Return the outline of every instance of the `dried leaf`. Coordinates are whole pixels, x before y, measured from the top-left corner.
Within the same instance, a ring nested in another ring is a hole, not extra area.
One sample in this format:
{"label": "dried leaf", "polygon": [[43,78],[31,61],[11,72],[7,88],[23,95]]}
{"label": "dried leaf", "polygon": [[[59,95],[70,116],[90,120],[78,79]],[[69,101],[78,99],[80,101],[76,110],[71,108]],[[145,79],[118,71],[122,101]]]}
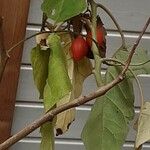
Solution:
{"label": "dried leaf", "polygon": [[40,41],[46,40],[48,38],[49,34],[50,33],[42,33],[44,34],[40,34],[36,36],[36,43],[39,44],[42,42]]}
{"label": "dried leaf", "polygon": [[[55,127],[56,129],[56,135],[60,135],[64,133],[69,129],[69,125],[74,121],[75,117],[75,109],[73,108],[74,109],[70,109],[61,113],[57,115],[57,119]],[[72,84],[72,91],[64,97],[57,103],[57,107],[66,103],[74,99],[74,88],[73,84],[74,72],[74,63],[71,58],[69,61],[68,59],[68,74]]]}
{"label": "dried leaf", "polygon": [[150,102],[145,102],[141,110],[138,122],[138,126],[137,135],[135,143],[136,148],[139,148],[141,145],[150,140]]}

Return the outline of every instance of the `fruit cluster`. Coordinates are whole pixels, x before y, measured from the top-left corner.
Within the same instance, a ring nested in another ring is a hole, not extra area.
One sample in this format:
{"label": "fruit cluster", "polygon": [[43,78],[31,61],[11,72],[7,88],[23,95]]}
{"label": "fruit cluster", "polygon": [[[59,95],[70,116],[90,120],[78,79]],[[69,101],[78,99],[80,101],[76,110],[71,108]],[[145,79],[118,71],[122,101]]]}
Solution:
{"label": "fruit cluster", "polygon": [[[85,38],[80,35],[76,36],[72,42],[71,47],[71,52],[72,56],[75,61],[78,61],[85,57],[85,56],[91,59],[95,58],[93,56],[93,52],[91,51],[92,43],[92,35],[91,31],[86,29],[87,33],[86,38]],[[105,34],[106,36],[105,28],[103,26],[102,22],[97,21],[96,38],[97,38],[96,40],[98,45],[97,45],[100,51],[99,52],[101,57],[105,57],[106,51],[106,43]]]}

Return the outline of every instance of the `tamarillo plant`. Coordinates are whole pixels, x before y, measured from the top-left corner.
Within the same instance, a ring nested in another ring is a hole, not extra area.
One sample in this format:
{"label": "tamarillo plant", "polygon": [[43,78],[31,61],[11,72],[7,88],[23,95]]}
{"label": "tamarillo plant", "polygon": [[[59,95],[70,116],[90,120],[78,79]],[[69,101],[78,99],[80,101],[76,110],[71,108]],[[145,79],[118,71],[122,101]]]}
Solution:
{"label": "tamarillo plant", "polygon": [[[75,119],[75,107],[83,104],[93,99],[96,99],[90,114],[81,134],[82,139],[86,150],[120,150],[127,136],[130,121],[133,120],[134,114],[134,102],[135,100],[133,88],[133,81],[135,78],[140,90],[142,103],[140,116],[137,125],[137,137],[135,145],[135,149],[141,148],[143,143],[150,139],[150,134],[143,135],[143,131],[149,131],[148,125],[150,122],[150,106],[149,102],[144,103],[142,91],[137,75],[150,73],[150,58],[146,51],[142,49],[137,49],[137,47],[150,22],[150,18],[149,18],[136,42],[133,46],[127,46],[121,29],[115,18],[107,8],[101,4],[91,0],[44,0],[41,7],[43,14],[42,24],[40,32],[19,42],[6,52],[9,54],[12,49],[21,43],[35,36],[36,36],[36,45],[31,51],[31,62],[33,69],[33,75],[35,84],[39,92],[39,99],[43,99],[45,114],[40,118],[10,138],[0,145],[0,150],[7,148],[39,127],[41,127],[40,131],[42,137],[40,150],[54,150],[55,148],[54,144],[55,134],[58,136],[68,131],[70,125]],[[116,51],[111,58],[106,58],[106,37],[107,33],[101,18],[97,12],[98,7],[99,8],[103,9],[110,17],[115,24],[121,36],[122,42],[121,46]],[[83,83],[86,78],[93,73],[94,75],[98,90],[86,96],[81,96]],[[102,75],[102,64],[108,65],[107,66],[105,75]],[[48,19],[54,20],[50,23]],[[147,114],[147,119],[146,116],[143,114]]]}
{"label": "tamarillo plant", "polygon": [[[53,108],[63,104],[71,100],[80,96],[82,91],[82,86],[84,79],[92,73],[94,73],[98,88],[99,87],[112,81],[121,72],[122,66],[115,66],[115,62],[114,65],[107,68],[106,74],[103,78],[101,74],[102,62],[102,58],[106,56],[106,31],[100,17],[97,13],[98,4],[93,1],[87,1],[81,0],[77,1],[71,0],[61,1],[45,0],[42,5],[43,13],[49,18],[54,20],[54,24],[50,29],[46,24],[46,19],[43,23],[42,30],[51,29],[51,28],[55,31],[69,31],[68,30],[73,32],[71,34],[61,33],[62,34],[56,33],[47,36],[39,38],[38,50],[33,48],[31,57],[35,83],[43,97],[45,112]],[[126,77],[122,83],[113,88],[102,97],[97,98],[90,115],[83,129],[81,136],[87,150],[107,150],[111,147],[112,150],[119,150],[124,142],[128,131],[128,125],[134,116],[134,96],[132,78],[141,73],[149,73],[150,67],[148,63],[140,66],[131,66],[132,74],[129,72],[126,73]],[[65,133],[69,128],[69,126],[75,118],[75,109],[71,109],[57,115],[51,123],[44,124],[41,128],[41,133],[42,137],[41,148],[43,150],[53,149],[54,137],[53,128],[56,128],[56,136]],[[125,44],[124,37],[122,37],[123,42],[121,46],[112,57],[124,63],[128,56],[130,51]],[[133,56],[132,63],[141,63],[149,60],[149,57],[144,50],[137,50],[135,55]],[[44,46],[48,46],[47,47],[47,54],[44,55],[45,51],[41,49],[43,46],[40,42],[43,40],[47,41]],[[89,58],[94,59],[94,64],[92,68]],[[81,35],[85,29],[86,38]],[[93,38],[97,44],[91,41]],[[73,9],[69,8],[72,4]],[[59,80],[60,74],[62,81]]]}

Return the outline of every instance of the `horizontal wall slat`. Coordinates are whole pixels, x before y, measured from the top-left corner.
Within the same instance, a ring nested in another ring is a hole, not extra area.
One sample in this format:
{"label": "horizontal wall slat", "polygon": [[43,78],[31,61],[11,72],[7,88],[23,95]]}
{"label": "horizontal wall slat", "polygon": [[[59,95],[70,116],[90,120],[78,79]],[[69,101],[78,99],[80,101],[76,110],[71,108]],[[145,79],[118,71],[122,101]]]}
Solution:
{"label": "horizontal wall slat", "polygon": [[[15,113],[14,117],[14,121],[12,129],[12,134],[16,133],[18,131],[31,122],[35,119],[42,115],[43,111],[43,107],[39,105],[38,106],[40,107],[36,107],[36,104],[32,104],[30,108],[29,106],[30,104],[28,105],[16,105]],[[76,119],[72,124],[70,127],[70,129],[68,132],[61,136],[58,137],[60,138],[67,138],[76,139],[80,139],[80,135],[83,128],[85,124],[91,109],[92,108],[84,106],[77,108],[76,109]],[[130,130],[126,140],[129,141],[134,141],[136,133],[134,129],[132,128],[133,124],[132,126],[133,123],[131,123],[130,128]],[[40,137],[39,129],[29,135],[29,137]],[[134,111],[136,112],[135,118],[133,122],[135,122],[136,119],[138,115],[139,111],[139,110]]]}
{"label": "horizontal wall slat", "polygon": [[[149,7],[150,5],[150,1],[148,0],[116,0],[114,1],[110,0],[104,1],[96,0],[104,5],[109,8],[121,26],[123,30],[136,31],[141,31],[141,29],[148,18],[150,13]],[[31,0],[31,4],[30,11],[28,19],[28,23],[40,24],[42,19],[42,13],[40,7],[42,0]],[[99,14],[101,14],[103,20],[106,27],[106,28],[111,29],[116,29],[116,28],[110,19],[103,11],[99,11]]]}
{"label": "horizontal wall slat", "polygon": [[[55,150],[85,150],[84,146],[82,142],[83,141],[77,140],[65,139],[61,140],[63,139],[56,139],[55,142]],[[21,150],[19,149],[24,150],[40,150],[40,138],[26,138],[20,141],[16,144],[9,149],[11,150]],[[132,142],[128,142],[124,144],[121,150],[129,150],[134,149],[134,143]],[[149,150],[150,148],[150,144],[147,144],[147,143],[143,145],[143,149],[141,150]]]}

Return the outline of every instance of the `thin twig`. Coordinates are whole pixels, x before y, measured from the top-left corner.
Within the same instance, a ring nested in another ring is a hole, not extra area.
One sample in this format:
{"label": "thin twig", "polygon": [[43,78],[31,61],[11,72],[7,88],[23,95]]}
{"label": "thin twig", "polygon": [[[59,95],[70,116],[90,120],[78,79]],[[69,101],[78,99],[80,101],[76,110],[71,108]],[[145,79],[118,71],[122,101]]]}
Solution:
{"label": "thin twig", "polygon": [[103,5],[99,3],[97,3],[97,7],[99,7],[103,9],[110,17],[116,26],[121,36],[122,40],[122,47],[126,47],[124,34],[123,34],[122,30],[120,26],[113,15],[112,14],[109,9],[108,9]]}
{"label": "thin twig", "polygon": [[[94,68],[93,73],[95,77],[98,88],[99,87],[103,85],[103,81],[101,73],[101,66],[102,64],[99,53],[99,49],[93,42],[92,45],[91,49],[93,53],[94,57]],[[92,21],[91,27],[93,28],[91,28],[92,34],[92,38],[95,40],[97,40],[96,32],[97,24],[97,4],[92,0],[90,3],[91,7]],[[102,51],[101,49],[100,47],[100,51]]]}
{"label": "thin twig", "polygon": [[138,38],[134,44],[132,49],[126,62],[126,65],[123,71],[121,72],[123,73],[127,71],[125,70],[127,70],[129,65],[130,65],[132,57],[133,56],[138,45],[142,37],[150,23],[150,17],[149,17],[141,33]]}
{"label": "thin twig", "polygon": [[145,26],[143,30],[132,49],[126,62],[125,66],[120,74],[111,82],[106,85],[105,85],[101,87],[96,91],[86,96],[83,96],[73,100],[74,101],[71,101],[50,111],[46,114],[41,117],[41,118],[36,120],[32,123],[23,129],[19,132],[8,139],[0,145],[0,150],[3,150],[8,148],[15,143],[26,136],[39,127],[46,122],[52,119],[58,114],[68,109],[79,106],[87,102],[92,100],[97,97],[99,97],[103,95],[113,87],[119,83],[124,80],[125,76],[124,76],[126,72],[127,71],[131,61],[132,55],[133,57],[134,52],[140,41],[147,27],[150,22],[150,17],[149,20]]}
{"label": "thin twig", "polygon": [[[122,62],[117,59],[113,58],[102,58],[103,63],[110,66],[115,66],[113,65],[117,66],[121,66],[120,62]],[[130,66],[141,66],[146,64],[150,62],[150,60],[147,60],[147,61],[139,63],[130,63]],[[110,61],[117,63],[117,64],[108,63],[108,62],[112,62]]]}

